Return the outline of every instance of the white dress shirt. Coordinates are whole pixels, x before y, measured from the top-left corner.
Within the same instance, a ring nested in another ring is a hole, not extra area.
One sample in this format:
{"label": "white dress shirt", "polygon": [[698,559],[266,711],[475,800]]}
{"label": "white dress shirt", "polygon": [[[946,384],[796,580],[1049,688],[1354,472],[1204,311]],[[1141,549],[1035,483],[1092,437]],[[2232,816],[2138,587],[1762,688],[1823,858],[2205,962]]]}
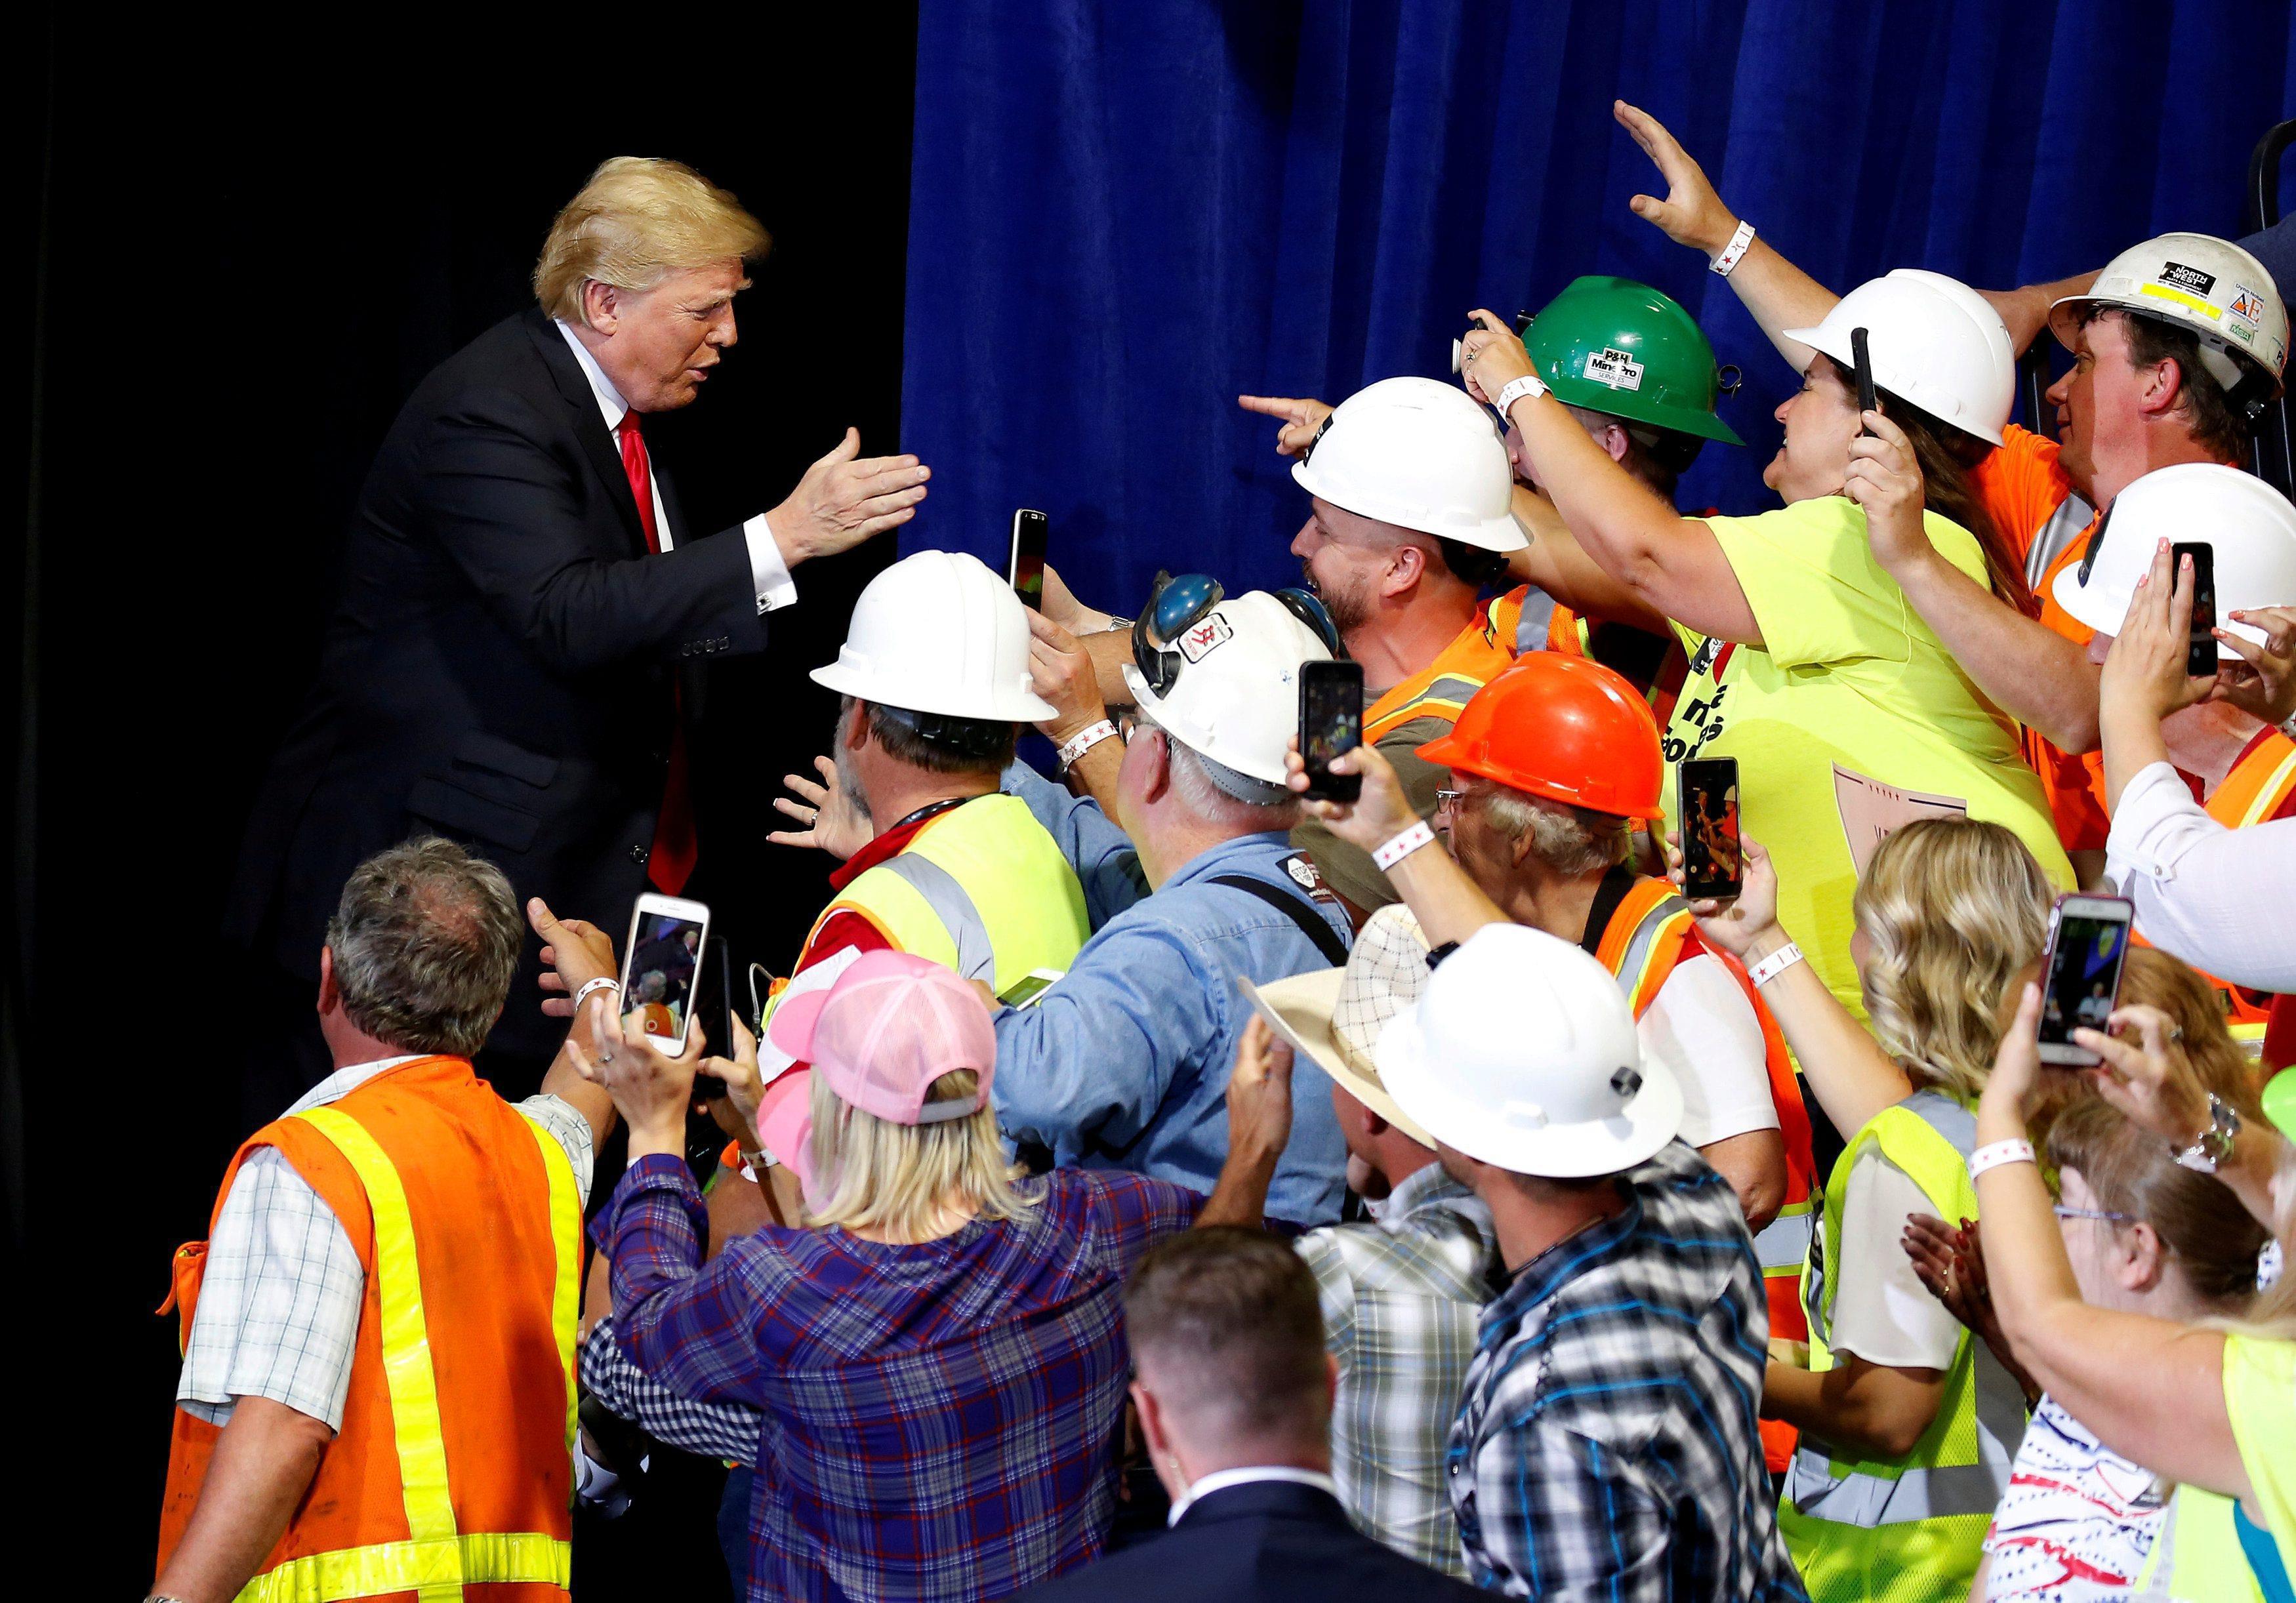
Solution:
{"label": "white dress shirt", "polygon": [[1337,1500],[1340,1494],[1334,1479],[1329,1474],[1288,1466],[1249,1466],[1215,1472],[1191,1483],[1185,1493],[1171,1505],[1167,1525],[1175,1526],[1191,1506],[1201,1498],[1228,1487],[1258,1482],[1287,1482],[1316,1487]]}
{"label": "white dress shirt", "polygon": [[2264,822],[2234,831],[2207,814],[2169,763],[2145,766],[2126,787],[2112,822],[2107,846],[2107,879],[2135,904],[2135,928],[2156,947],[2234,985],[2278,993],[2296,990],[2296,937],[2277,916],[2296,903],[2296,818]]}
{"label": "white dress shirt", "polygon": [[[365,1271],[345,1229],[319,1194],[275,1147],[251,1152],[234,1177],[211,1232],[176,1396],[179,1407],[219,1427],[228,1421],[238,1396],[263,1395],[339,1430],[347,1397],[363,1303]],[[555,1095],[542,1093],[516,1105],[519,1111],[558,1141],[569,1157],[580,1196],[586,1200],[594,1166],[592,1131],[584,1115]],[[341,1067],[297,1101],[289,1114],[333,1102],[375,1075],[414,1059],[402,1056]]]}
{"label": "white dress shirt", "polygon": [[[791,605],[797,596],[794,581],[762,512],[746,520],[742,526],[748,551],[759,614]],[[563,319],[553,320],[578,363],[594,393],[608,430],[619,450],[619,428],[631,409],[592,354]],[[674,550],[673,532],[663,507],[659,474],[650,470],[654,524],[663,552]]]}

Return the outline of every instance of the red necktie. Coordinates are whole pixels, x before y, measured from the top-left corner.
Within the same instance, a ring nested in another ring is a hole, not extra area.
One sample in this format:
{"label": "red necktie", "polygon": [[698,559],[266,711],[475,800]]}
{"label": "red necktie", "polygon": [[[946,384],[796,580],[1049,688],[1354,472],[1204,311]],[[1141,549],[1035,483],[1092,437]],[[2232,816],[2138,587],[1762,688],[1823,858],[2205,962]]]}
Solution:
{"label": "red necktie", "polygon": [[[667,895],[682,893],[699,855],[688,785],[688,765],[680,701],[673,733],[668,768],[653,842],[647,859],[649,881]],[[649,457],[636,412],[627,411],[619,429],[621,458],[650,552],[659,555],[662,550],[655,513]]]}

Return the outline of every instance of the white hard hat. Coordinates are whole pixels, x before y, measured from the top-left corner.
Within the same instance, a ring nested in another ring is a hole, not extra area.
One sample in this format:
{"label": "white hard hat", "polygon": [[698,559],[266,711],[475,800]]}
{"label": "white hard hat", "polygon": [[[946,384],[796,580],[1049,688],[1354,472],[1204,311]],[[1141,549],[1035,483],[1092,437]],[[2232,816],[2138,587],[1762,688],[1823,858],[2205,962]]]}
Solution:
{"label": "white hard hat", "polygon": [[1808,345],[1833,359],[1847,373],[1855,370],[1851,330],[1868,329],[1868,353],[1876,386],[1956,428],[1998,446],[2014,401],[2015,353],[2007,329],[1993,308],[1975,290],[1948,276],[1923,270],[1901,268],[1860,285],[1842,297],[1815,328],[1786,330],[1784,337]]}
{"label": "white hard hat", "polygon": [[2050,308],[2050,326],[2062,343],[2073,349],[2080,318],[2092,305],[2112,305],[2186,330],[2199,337],[2201,361],[2221,386],[2232,392],[2251,374],[2257,404],[2278,389],[2286,361],[2289,326],[2285,307],[2272,276],[2259,260],[2233,242],[2202,233],[2175,233],[2154,237],[2120,253],[2103,269],[2087,294],[2057,300]]}
{"label": "white hard hat", "polygon": [[[2256,643],[2265,643],[2264,632],[2229,618],[2230,610],[2296,604],[2296,507],[2263,480],[2243,470],[2218,463],[2186,463],[2154,470],[2132,481],[2112,502],[2084,561],[2062,568],[2052,586],[2056,601],[2075,618],[2096,632],[2120,634],[2138,578],[2149,571],[2159,540],[2205,542],[2212,547],[2216,606],[2220,626]],[[2218,658],[2232,661],[2238,654],[2219,641]]]}
{"label": "white hard hat", "polygon": [[1389,1023],[1374,1053],[1384,1086],[1403,1111],[1438,1141],[1485,1163],[1523,1174],[1569,1179],[1617,1173],[1647,1160],[1675,1136],[1684,1113],[1681,1089],[1666,1065],[1643,1059],[1634,1018],[1613,975],[1581,947],[1527,926],[1500,924],[1483,927],[1435,969],[1417,1004]]}
{"label": "white hard hat", "polygon": [[1505,444],[1490,413],[1461,389],[1423,377],[1382,380],[1352,395],[1333,411],[1292,475],[1311,495],[1360,516],[1492,551],[1505,552],[1524,548],[1529,540],[1511,515],[1513,475]]}
{"label": "white hard hat", "polygon": [[1135,663],[1123,666],[1123,675],[1140,708],[1175,740],[1212,762],[1282,794],[1253,799],[1283,799],[1288,741],[1298,731],[1299,668],[1302,662],[1331,658],[1324,641],[1275,595],[1257,591],[1219,601],[1168,643],[1177,658],[1170,680],[1159,690]]}
{"label": "white hard hat", "polygon": [[1010,585],[972,554],[928,550],[895,562],[871,580],[856,602],[844,643],[835,662],[812,671],[811,679],[832,691],[875,704],[922,713],[996,722],[1032,723],[1053,717],[1057,710],[1030,690],[1030,632],[1024,606]]}

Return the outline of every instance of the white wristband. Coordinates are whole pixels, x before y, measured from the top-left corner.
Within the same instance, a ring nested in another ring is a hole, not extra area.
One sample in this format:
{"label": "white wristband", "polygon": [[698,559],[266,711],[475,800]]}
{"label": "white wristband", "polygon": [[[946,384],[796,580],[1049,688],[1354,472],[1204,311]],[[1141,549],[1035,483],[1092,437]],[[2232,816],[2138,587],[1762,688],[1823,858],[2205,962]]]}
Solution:
{"label": "white wristband", "polygon": [[573,1010],[578,1015],[589,997],[594,993],[603,989],[611,989],[619,993],[620,988],[618,979],[609,977],[598,977],[586,981],[576,993],[573,1001]]}
{"label": "white wristband", "polygon": [[1375,866],[1383,872],[1390,869],[1410,854],[1431,843],[1435,839],[1431,825],[1420,819],[1375,849],[1372,855]]}
{"label": "white wristband", "polygon": [[1086,752],[1103,740],[1116,737],[1118,732],[1113,723],[1104,718],[1086,727],[1058,748],[1057,757],[1061,769],[1064,773]]}
{"label": "white wristband", "polygon": [[1782,973],[1795,963],[1803,961],[1804,953],[1796,943],[1790,941],[1754,964],[1747,970],[1751,983],[1758,987]]}
{"label": "white wristband", "polygon": [[1990,1169],[2015,1163],[2038,1163],[2035,1149],[2029,1140],[2014,1139],[1996,1142],[1976,1149],[1967,1159],[1967,1170],[1972,1181]]}
{"label": "white wristband", "polygon": [[1535,398],[1548,393],[1548,386],[1533,372],[1512,380],[1501,389],[1495,403],[1502,415],[1506,414],[1516,401],[1524,398]]}
{"label": "white wristband", "polygon": [[1727,245],[1710,264],[1710,271],[1720,276],[1727,277],[1742,258],[1755,236],[1755,229],[1751,223],[1741,221]]}

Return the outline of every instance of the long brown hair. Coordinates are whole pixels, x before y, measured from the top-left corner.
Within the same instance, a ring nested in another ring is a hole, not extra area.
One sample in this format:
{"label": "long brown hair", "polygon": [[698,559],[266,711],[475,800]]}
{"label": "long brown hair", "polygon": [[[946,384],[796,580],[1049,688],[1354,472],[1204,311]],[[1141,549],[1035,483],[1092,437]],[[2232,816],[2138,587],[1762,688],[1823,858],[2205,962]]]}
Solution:
{"label": "long brown hair", "polygon": [[[1972,479],[1972,471],[1995,447],[1886,390],[1877,392],[1886,415],[1908,436],[1923,483],[1924,507],[1967,529],[1976,539],[1983,554],[1992,593],[2029,617],[2038,617],[2040,608],[2022,566],[1992,519]],[[1836,378],[1855,396],[1855,376],[1826,356]]]}

